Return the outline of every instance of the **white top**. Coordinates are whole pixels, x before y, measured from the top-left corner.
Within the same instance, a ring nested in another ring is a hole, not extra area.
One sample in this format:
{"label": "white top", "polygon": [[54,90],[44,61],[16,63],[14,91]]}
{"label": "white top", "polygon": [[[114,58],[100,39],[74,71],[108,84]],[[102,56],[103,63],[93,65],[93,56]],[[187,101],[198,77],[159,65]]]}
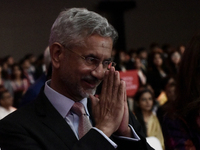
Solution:
{"label": "white top", "polygon": [[8,115],[9,114],[16,110],[16,108],[12,107],[9,108],[9,110],[5,109],[4,107],[0,106],[0,119],[2,119]]}

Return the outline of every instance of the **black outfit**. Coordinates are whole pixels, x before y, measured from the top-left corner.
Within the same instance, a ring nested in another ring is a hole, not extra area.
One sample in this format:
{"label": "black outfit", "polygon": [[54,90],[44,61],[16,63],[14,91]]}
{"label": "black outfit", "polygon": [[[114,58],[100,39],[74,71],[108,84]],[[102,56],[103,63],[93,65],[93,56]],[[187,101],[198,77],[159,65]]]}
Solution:
{"label": "black outfit", "polygon": [[[76,137],[73,131],[65,120],[58,112],[53,106],[47,98],[42,90],[36,100],[25,106],[21,108],[5,118],[0,121],[0,146],[2,150],[113,150],[115,149],[99,132],[92,128],[84,137],[79,140]],[[113,136],[109,137],[118,145],[117,149],[122,150],[130,149],[143,150],[153,150],[146,142],[145,136],[141,130],[141,127],[138,123],[133,114],[130,113],[130,123],[137,133],[141,140],[137,142],[121,139]],[[91,115],[91,106],[89,101],[88,104],[88,109]],[[91,116],[91,120],[93,120],[92,115]]]}
{"label": "black outfit", "polygon": [[[157,69],[153,69],[153,70],[148,71],[147,76],[147,83],[149,83],[152,87],[154,89],[154,93],[156,98],[160,95],[161,92],[164,88],[166,84],[168,77],[169,76],[163,77],[162,77],[160,73]],[[166,71],[164,72],[167,74],[170,72]]]}

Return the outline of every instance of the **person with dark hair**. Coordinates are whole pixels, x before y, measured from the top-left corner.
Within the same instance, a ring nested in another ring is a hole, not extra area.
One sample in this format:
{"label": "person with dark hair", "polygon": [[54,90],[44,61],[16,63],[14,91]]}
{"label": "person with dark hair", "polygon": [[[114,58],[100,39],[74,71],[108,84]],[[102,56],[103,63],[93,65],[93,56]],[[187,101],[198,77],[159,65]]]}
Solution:
{"label": "person with dark hair", "polygon": [[187,47],[182,57],[181,63],[179,69],[177,81],[177,97],[171,105],[163,119],[163,132],[165,139],[166,150],[200,150],[200,31],[192,38]]}
{"label": "person with dark hair", "polygon": [[169,73],[169,70],[166,65],[162,54],[164,53],[158,52],[154,52],[152,53],[151,54],[149,59],[149,63],[150,67],[147,74],[147,83],[149,83],[152,87],[154,90],[156,99],[159,96],[164,88],[165,79],[166,79]]}
{"label": "person with dark hair", "polygon": [[137,91],[137,92],[134,97],[135,105],[135,114],[138,120],[141,124],[147,138],[148,137],[152,137],[152,136],[158,139],[159,140],[162,147],[164,150],[164,140],[160,124],[156,115],[154,114],[153,109],[153,108],[156,103],[156,101],[153,94],[150,89],[143,87]]}
{"label": "person with dark hair", "polygon": [[161,125],[161,128],[163,123],[163,118],[168,110],[169,110],[171,106],[170,106],[176,98],[176,85],[175,81],[170,81],[172,82],[167,83],[165,87],[164,93],[166,97],[166,99],[165,103],[163,103],[159,108],[158,106],[157,112],[157,116]]}
{"label": "person with dark hair", "polygon": [[129,54],[123,50],[119,50],[121,51],[118,51],[115,58],[116,64],[116,70],[125,72],[125,71],[134,69],[134,64],[131,60],[131,58]]}
{"label": "person with dark hair", "polygon": [[142,64],[142,69],[145,71],[147,71],[148,65],[148,52],[146,48],[142,47],[141,47],[137,49],[137,55],[140,59]]}
{"label": "person with dark hair", "polygon": [[171,52],[172,46],[168,43],[164,43],[166,44],[163,44],[161,48],[163,51],[163,55],[166,60],[169,56],[170,50]]}
{"label": "person with dark hair", "polygon": [[[9,77],[12,73],[11,68],[14,63],[15,63],[14,59],[12,55],[8,55],[4,57],[3,61],[5,66],[4,70]],[[4,67],[4,66],[3,65],[3,67]]]}
{"label": "person with dark hair", "polygon": [[9,91],[3,88],[0,88],[0,119],[4,118],[6,116],[16,110],[16,108],[12,106],[13,104],[13,98],[11,94],[10,95]]}
{"label": "person with dark hair", "polygon": [[19,65],[20,63],[20,67],[23,69],[23,73],[27,79],[30,85],[34,83],[35,82],[33,74],[34,74],[34,71],[29,68],[31,68],[31,64],[29,59],[27,58],[23,58],[22,60],[21,58]]}
{"label": "person with dark hair", "polygon": [[35,63],[35,70],[36,68],[34,75],[34,77],[37,81],[38,77],[39,79],[40,77],[46,70],[45,71],[46,66],[45,68],[44,58],[44,54],[40,54],[37,58],[36,62]]}
{"label": "person with dark hair", "polygon": [[181,56],[182,56],[185,50],[185,45],[181,44],[178,46],[178,51],[180,52]]}
{"label": "person with dark hair", "polygon": [[138,57],[135,58],[135,61],[134,66],[136,71],[137,69],[137,72],[139,80],[139,86],[146,85],[147,84],[146,80],[147,82],[147,74],[145,70],[144,70],[142,66],[143,66],[143,65],[140,58]]}
{"label": "person with dark hair", "polygon": [[137,49],[135,49],[131,48],[129,51],[129,55],[132,62],[133,64],[135,61],[136,56],[137,58]]}
{"label": "person with dark hair", "polygon": [[178,50],[178,49],[173,48],[169,53],[168,61],[168,65],[170,70],[170,76],[174,77],[176,80],[177,76],[177,75],[181,59],[181,55],[179,51]]}
{"label": "person with dark hair", "polygon": [[[127,102],[126,88],[125,81],[120,80],[120,73],[114,69],[115,64],[111,59],[111,55],[112,49],[118,35],[113,26],[108,23],[107,19],[94,12],[88,10],[84,8],[72,8],[61,12],[55,21],[51,29],[49,44],[52,66],[52,78],[46,82],[40,93],[34,101],[1,120],[0,123],[0,147],[4,149],[37,150],[111,150],[117,149],[120,150],[138,149],[143,150],[149,150],[153,149],[148,144],[138,122],[133,114],[129,112]],[[102,89],[99,98],[94,96],[96,89],[103,80]]]}
{"label": "person with dark hair", "polygon": [[[35,68],[36,56],[34,54],[30,53],[29,53],[25,55],[24,58],[25,59],[29,61],[30,65],[28,69],[28,72],[32,74],[33,76],[35,73]],[[34,79],[36,80],[35,77]]]}
{"label": "person with dark hair", "polygon": [[21,100],[22,95],[26,92],[29,86],[29,83],[27,79],[24,74],[23,70],[20,66],[19,64],[14,64],[12,67],[11,83],[12,88],[13,90],[14,102],[13,106],[17,108],[19,107],[19,104]]}
{"label": "person with dark hair", "polygon": [[13,94],[13,90],[11,85],[11,81],[6,77],[4,76],[5,74],[3,73],[5,73],[3,69],[2,64],[0,64],[0,86],[2,86],[9,91],[12,96]]}

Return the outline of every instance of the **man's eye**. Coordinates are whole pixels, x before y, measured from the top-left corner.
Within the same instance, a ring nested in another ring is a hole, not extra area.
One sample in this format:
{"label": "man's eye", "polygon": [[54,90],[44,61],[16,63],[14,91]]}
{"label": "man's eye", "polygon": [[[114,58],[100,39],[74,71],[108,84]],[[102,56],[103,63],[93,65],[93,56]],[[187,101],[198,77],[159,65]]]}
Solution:
{"label": "man's eye", "polygon": [[92,57],[87,57],[86,60],[88,63],[94,63],[98,60]]}
{"label": "man's eye", "polygon": [[104,61],[104,65],[109,65],[111,62],[112,61]]}

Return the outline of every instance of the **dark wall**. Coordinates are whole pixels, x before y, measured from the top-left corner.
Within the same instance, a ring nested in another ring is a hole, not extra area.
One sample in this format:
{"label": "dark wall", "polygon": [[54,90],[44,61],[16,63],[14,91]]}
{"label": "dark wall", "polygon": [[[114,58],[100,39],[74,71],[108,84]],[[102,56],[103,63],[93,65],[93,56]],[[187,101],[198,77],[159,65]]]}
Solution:
{"label": "dark wall", "polygon": [[160,44],[169,43],[174,46],[187,43],[195,32],[200,29],[200,0],[137,0],[137,7],[133,10],[128,11],[125,15],[125,20],[127,44],[128,48],[134,47],[135,48],[142,46],[149,47],[150,42],[157,42]]}
{"label": "dark wall", "polygon": [[0,0],[0,58],[8,54],[12,54],[17,61],[24,55],[28,53],[33,53],[36,55],[42,53],[48,44],[50,29],[59,12],[66,8],[73,7],[86,7],[91,10],[94,10],[96,5],[98,4],[98,1],[88,0],[29,0]]}
{"label": "dark wall", "polygon": [[[47,45],[51,26],[60,11],[65,8],[74,7],[85,7],[91,10],[96,11],[107,17],[112,23],[112,15],[98,8],[100,0],[28,0],[0,0],[0,57],[10,54],[13,55],[16,60],[18,60],[26,54],[31,53],[38,55],[43,52]],[[124,16],[124,22],[119,20],[118,24],[124,24],[125,32],[124,38],[127,49],[143,46],[148,47],[151,42],[157,42],[161,44],[168,43],[175,45],[187,42],[195,31],[200,28],[200,0],[169,0],[165,1],[157,0],[136,0],[136,7],[125,11]]]}

